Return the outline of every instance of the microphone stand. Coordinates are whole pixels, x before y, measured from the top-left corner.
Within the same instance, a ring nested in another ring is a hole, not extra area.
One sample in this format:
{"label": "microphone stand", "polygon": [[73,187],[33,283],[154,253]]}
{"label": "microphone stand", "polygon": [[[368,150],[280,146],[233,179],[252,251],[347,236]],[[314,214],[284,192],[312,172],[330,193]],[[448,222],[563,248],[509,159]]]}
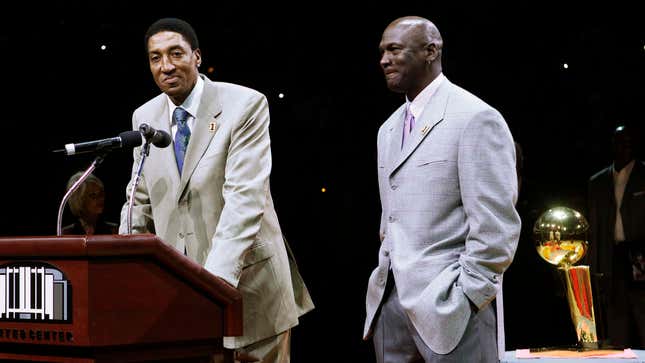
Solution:
{"label": "microphone stand", "polygon": [[99,165],[103,162],[106,154],[102,153],[96,157],[88,168],[76,182],[70,188],[66,193],[63,198],[60,205],[58,210],[57,227],[57,236],[62,236],[62,217],[65,205],[70,197]]}
{"label": "microphone stand", "polygon": [[132,234],[132,209],[134,205],[134,196],[138,185],[140,181],[140,176],[142,172],[143,165],[147,156],[149,155],[150,145],[150,139],[145,137],[145,143],[141,149],[141,157],[137,168],[137,172],[133,182],[132,188],[130,192],[128,208],[127,209],[127,234]]}

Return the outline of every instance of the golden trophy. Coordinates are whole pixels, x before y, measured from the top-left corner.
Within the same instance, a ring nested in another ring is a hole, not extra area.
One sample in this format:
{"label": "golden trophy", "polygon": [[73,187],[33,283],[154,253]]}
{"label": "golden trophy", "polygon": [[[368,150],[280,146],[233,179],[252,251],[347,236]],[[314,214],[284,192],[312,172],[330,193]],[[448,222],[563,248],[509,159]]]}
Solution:
{"label": "golden trophy", "polygon": [[577,336],[579,346],[584,349],[598,349],[598,340],[596,332],[589,266],[574,266],[585,254],[588,248],[587,233],[589,225],[584,216],[580,213],[570,208],[564,207],[557,207],[548,210],[539,217],[534,225],[533,231],[538,253],[544,260],[557,267],[564,272],[566,282],[567,298],[571,315]]}

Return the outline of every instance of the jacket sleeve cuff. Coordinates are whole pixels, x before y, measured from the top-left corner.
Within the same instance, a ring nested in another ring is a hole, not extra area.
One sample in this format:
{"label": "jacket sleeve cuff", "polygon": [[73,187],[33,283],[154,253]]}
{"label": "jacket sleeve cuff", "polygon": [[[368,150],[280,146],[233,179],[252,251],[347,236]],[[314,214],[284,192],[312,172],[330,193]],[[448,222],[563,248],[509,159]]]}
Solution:
{"label": "jacket sleeve cuff", "polygon": [[238,288],[239,281],[241,275],[242,267],[240,262],[235,263],[228,266],[216,265],[213,261],[209,261],[209,257],[203,267],[210,273],[224,280],[228,283],[235,288]]}
{"label": "jacket sleeve cuff", "polygon": [[[474,273],[466,267],[462,266],[458,281],[467,298],[480,310],[493,300],[497,293],[498,285],[492,282],[487,280],[481,276]],[[496,282],[498,279],[496,275],[491,279]]]}

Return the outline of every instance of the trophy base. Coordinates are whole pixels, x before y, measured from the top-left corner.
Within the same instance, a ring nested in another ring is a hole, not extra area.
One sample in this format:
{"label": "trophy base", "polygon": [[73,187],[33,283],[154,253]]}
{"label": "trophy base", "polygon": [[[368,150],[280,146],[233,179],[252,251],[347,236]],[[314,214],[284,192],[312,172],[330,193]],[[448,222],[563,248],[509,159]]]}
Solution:
{"label": "trophy base", "polygon": [[579,343],[575,345],[566,346],[548,347],[530,348],[531,353],[547,352],[558,351],[581,352],[600,351],[606,351],[607,354],[624,351],[625,347],[621,346],[612,345],[604,342],[589,342],[585,343]]}
{"label": "trophy base", "polygon": [[587,346],[585,347],[581,345],[537,348],[527,349],[522,350],[518,349],[516,352],[516,358],[545,358],[550,359],[557,358],[572,359],[576,360],[584,358],[607,359],[608,363],[610,361],[617,362],[616,358],[637,358],[633,351],[624,348],[600,343],[596,348]]}

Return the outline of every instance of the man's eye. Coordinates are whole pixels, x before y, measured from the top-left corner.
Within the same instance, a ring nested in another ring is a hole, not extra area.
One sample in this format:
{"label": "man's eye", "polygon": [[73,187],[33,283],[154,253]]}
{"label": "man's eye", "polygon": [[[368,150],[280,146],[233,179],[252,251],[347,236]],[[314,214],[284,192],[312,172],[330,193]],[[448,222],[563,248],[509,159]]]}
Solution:
{"label": "man's eye", "polygon": [[176,52],[172,52],[172,56],[175,57],[181,57],[182,55],[182,53],[178,51],[174,51]]}

